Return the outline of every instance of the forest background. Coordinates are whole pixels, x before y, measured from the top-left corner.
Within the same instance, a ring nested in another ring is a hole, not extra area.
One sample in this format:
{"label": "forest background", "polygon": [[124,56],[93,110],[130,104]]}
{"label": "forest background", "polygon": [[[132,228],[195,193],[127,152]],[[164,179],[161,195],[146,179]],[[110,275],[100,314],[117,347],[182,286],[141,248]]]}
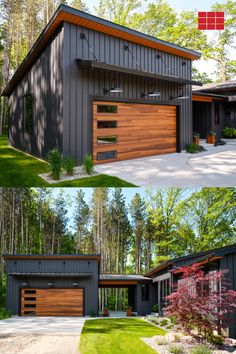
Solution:
{"label": "forest background", "polygon": [[[144,11],[142,11],[143,5],[147,1],[135,0],[100,0],[96,8],[95,6],[91,11],[83,0],[0,0],[0,92],[5,87],[48,22],[58,6],[63,3],[84,11],[91,12],[95,15],[111,20],[121,25],[129,27],[181,46],[201,52],[203,59],[213,61],[216,65],[215,76],[217,81],[224,81],[234,78],[236,74],[236,60],[232,58],[232,53],[236,52],[236,1],[230,0],[216,2],[212,5],[210,10],[215,11],[224,11],[225,15],[225,31],[215,31],[214,36],[209,36],[209,31],[199,31],[197,27],[197,10],[193,11],[184,10],[179,12],[167,2],[164,0],[152,0],[148,1]],[[7,127],[7,101],[2,97],[0,103],[0,135]],[[204,71],[204,64],[199,72],[195,67],[193,70],[193,78],[201,81],[205,83],[212,81],[212,77]]]}
{"label": "forest background", "polygon": [[[1,264],[1,307],[5,304],[5,265],[1,254],[75,254],[96,253],[101,254],[101,273],[126,274],[143,274],[151,268],[169,259],[197,252],[236,243],[236,188],[206,188],[194,190],[173,188],[165,189],[150,190],[143,193],[134,192],[128,203],[125,197],[125,190],[120,189],[94,188],[90,198],[85,198],[86,189],[74,189],[74,195],[69,196],[66,190],[60,190],[57,194],[51,189],[8,189],[0,188],[0,232],[1,240],[0,244]],[[126,297],[124,292],[122,297],[117,290],[109,289],[106,300],[111,308],[122,308]]]}

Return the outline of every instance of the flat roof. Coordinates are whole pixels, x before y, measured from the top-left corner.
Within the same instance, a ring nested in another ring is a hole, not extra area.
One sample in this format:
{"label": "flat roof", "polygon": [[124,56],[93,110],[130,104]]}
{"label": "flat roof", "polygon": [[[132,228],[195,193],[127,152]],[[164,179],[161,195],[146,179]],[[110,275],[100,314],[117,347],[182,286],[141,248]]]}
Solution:
{"label": "flat roof", "polygon": [[93,276],[91,272],[79,272],[81,273],[75,272],[67,272],[69,273],[61,272],[14,272],[9,274],[10,276],[21,277],[81,277],[85,278]]}
{"label": "flat roof", "polygon": [[3,257],[4,260],[27,260],[31,259],[35,260],[45,260],[43,259],[50,260],[54,260],[58,259],[65,260],[72,260],[70,259],[77,260],[81,259],[90,260],[97,260],[99,263],[101,259],[101,254],[85,254],[87,255],[81,254],[77,255],[69,254],[68,255],[58,254],[53,255],[47,254],[31,254],[27,255],[27,254],[22,255],[16,254],[4,254]]}
{"label": "flat roof", "polygon": [[150,278],[144,276],[139,274],[137,275],[136,273],[135,275],[131,274],[100,274],[99,279],[102,280],[120,280],[124,281],[135,280],[137,281],[150,280]]}
{"label": "flat roof", "polygon": [[38,56],[40,55],[55,32],[64,22],[68,22],[74,24],[113,36],[135,43],[142,45],[185,58],[192,60],[199,59],[202,55],[197,52],[168,42],[126,27],[117,24],[112,22],[95,16],[73,8],[65,5],[60,5],[43,31],[17,70],[2,94],[4,96],[10,96],[11,93]]}

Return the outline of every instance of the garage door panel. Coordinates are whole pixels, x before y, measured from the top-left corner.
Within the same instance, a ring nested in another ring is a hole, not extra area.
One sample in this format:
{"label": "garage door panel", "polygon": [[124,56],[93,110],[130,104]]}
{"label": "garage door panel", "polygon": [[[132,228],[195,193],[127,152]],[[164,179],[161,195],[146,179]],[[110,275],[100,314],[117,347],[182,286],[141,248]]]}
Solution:
{"label": "garage door panel", "polygon": [[[83,289],[22,289],[21,294],[21,315],[30,315],[32,314],[40,316],[83,316],[83,308],[84,298]],[[30,298],[28,292],[33,291],[34,293],[30,294]]]}
{"label": "garage door panel", "polygon": [[[96,163],[101,163],[153,155],[176,152],[176,106],[169,106],[149,104],[137,104],[110,102],[97,102],[94,102],[93,113],[94,111],[93,133],[93,156]],[[97,113],[97,105],[116,106],[116,113]],[[98,128],[98,121],[116,121],[116,128]],[[116,136],[116,141],[103,143],[99,137],[106,137],[110,138]]]}

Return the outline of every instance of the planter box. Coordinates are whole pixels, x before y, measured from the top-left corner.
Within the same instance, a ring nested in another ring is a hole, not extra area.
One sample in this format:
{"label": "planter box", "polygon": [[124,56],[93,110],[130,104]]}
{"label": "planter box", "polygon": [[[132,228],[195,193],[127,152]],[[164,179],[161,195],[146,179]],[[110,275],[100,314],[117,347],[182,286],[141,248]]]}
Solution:
{"label": "planter box", "polygon": [[194,136],[193,139],[193,143],[197,144],[198,146],[200,143],[200,137],[198,136]]}
{"label": "planter box", "polygon": [[132,316],[132,308],[127,308],[126,313],[127,311],[127,316]]}
{"label": "planter box", "polygon": [[207,139],[206,142],[210,144],[215,144],[216,142],[216,136],[214,135],[207,135]]}

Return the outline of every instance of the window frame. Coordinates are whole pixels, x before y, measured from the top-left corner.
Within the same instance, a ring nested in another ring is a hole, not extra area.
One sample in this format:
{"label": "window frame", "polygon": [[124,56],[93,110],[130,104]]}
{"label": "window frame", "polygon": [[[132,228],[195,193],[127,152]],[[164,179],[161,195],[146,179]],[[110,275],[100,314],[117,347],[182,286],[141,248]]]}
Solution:
{"label": "window frame", "polygon": [[[103,136],[105,135],[101,136],[97,136],[97,145],[99,145],[100,147],[100,145],[104,146],[117,144],[118,142],[118,136],[116,135]],[[106,139],[104,138],[115,138],[115,139],[114,143],[113,141],[103,142],[99,142],[99,139],[104,139],[102,138]]]}
{"label": "window frame", "polygon": [[[100,114],[117,114],[118,112],[118,105],[114,105],[113,103],[113,105],[109,104],[111,105],[107,104],[97,104],[97,113]],[[99,111],[99,107],[112,107],[116,110],[112,111],[112,109],[110,112],[108,108],[108,111],[104,110],[105,111]]]}
{"label": "window frame", "polygon": [[[24,132],[30,135],[34,134],[33,133],[34,119],[34,98],[32,93],[28,93],[23,96],[23,126]],[[30,96],[31,100],[32,110],[31,125],[31,129],[28,128],[30,128],[28,125],[28,119],[27,104],[27,100]]]}
{"label": "window frame", "polygon": [[[98,161],[102,161],[107,160],[117,159],[118,151],[116,150],[113,150],[109,151],[101,151],[97,152],[96,160]],[[115,153],[115,157],[101,158],[99,158],[99,154],[103,154],[112,153],[114,152]]]}
{"label": "window frame", "polygon": [[[118,120],[97,120],[97,128],[98,130],[103,129],[117,129],[118,127]],[[115,122],[115,127],[99,127],[99,123],[100,123],[102,122]]]}
{"label": "window frame", "polygon": [[149,284],[141,284],[141,301],[149,301],[150,295],[150,293]]}

